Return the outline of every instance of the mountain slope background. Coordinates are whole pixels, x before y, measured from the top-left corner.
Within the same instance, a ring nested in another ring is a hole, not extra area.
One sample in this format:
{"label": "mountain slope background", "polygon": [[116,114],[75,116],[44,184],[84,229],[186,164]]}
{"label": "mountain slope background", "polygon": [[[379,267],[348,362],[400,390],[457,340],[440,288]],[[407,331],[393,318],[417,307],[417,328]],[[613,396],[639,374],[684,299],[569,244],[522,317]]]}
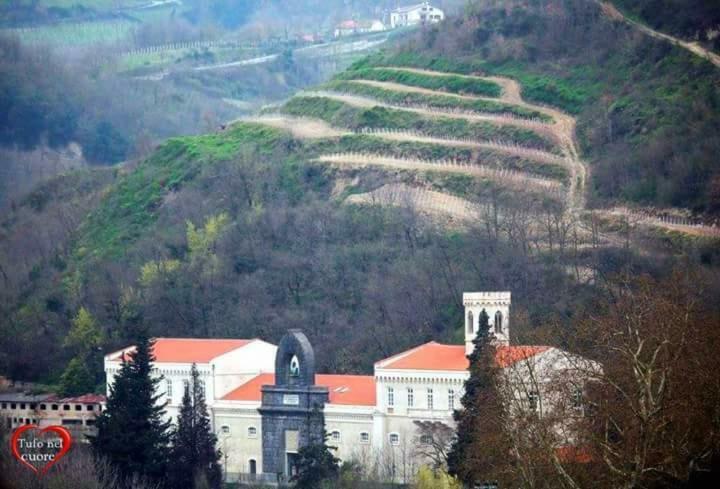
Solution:
{"label": "mountain slope background", "polygon": [[[572,332],[573,320],[603,291],[597,286],[616,273],[666,275],[676,266],[697,268],[706,281],[708,298],[718,292],[718,239],[675,233],[650,236],[634,232],[626,223],[597,222],[568,209],[567,193],[571,186],[563,145],[543,130],[558,109],[577,118],[577,145],[589,173],[585,194],[590,209],[619,205],[676,206],[711,221],[717,210],[714,198],[718,74],[709,63],[605,18],[593,2],[570,0],[508,3],[476,2],[462,17],[428,29],[403,45],[355,64],[348,72],[253,119],[207,135],[169,139],[147,159],[115,167],[75,171],[48,182],[19,201],[0,226],[0,333],[0,371],[12,377],[54,383],[74,352],[63,346],[74,315],[84,306],[102,327],[102,352],[131,342],[137,327],[145,324],[153,335],[279,338],[288,327],[302,327],[315,339],[322,370],[369,373],[375,360],[426,340],[456,340],[462,323],[461,293],[466,290],[503,289],[514,293],[513,332],[528,343],[556,326]],[[439,215],[428,215],[422,206],[386,205],[381,190],[408,189],[426,196],[442,196]],[[468,223],[448,212],[447,204],[464,202],[477,212]],[[523,100],[510,101],[504,79],[518,80]],[[287,122],[299,119],[303,133]]]}

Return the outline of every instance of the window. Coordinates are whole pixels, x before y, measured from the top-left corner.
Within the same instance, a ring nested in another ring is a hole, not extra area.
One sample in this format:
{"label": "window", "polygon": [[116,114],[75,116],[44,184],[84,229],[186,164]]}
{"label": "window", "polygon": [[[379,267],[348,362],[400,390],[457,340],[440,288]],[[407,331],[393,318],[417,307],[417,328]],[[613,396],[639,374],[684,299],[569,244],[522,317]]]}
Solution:
{"label": "window", "polygon": [[428,445],[432,444],[432,436],[428,434],[424,434],[420,436],[420,443],[424,445]]}
{"label": "window", "polygon": [[63,404],[63,409],[64,411],[68,411],[70,410],[70,406],[69,404],[65,404],[64,406]]}
{"label": "window", "polygon": [[472,335],[473,331],[473,316],[472,311],[468,311],[467,322],[467,333]]}
{"label": "window", "polygon": [[173,388],[173,383],[171,379],[166,379],[166,396],[168,399],[172,399],[173,395],[173,391],[172,386]]}
{"label": "window", "polygon": [[398,433],[390,433],[389,436],[389,443],[392,445],[399,445],[400,438]]}
{"label": "window", "polygon": [[248,438],[256,438],[257,436],[257,428],[252,426],[250,427],[248,427],[247,432]]}
{"label": "window", "polygon": [[394,390],[392,387],[388,387],[387,390],[387,404],[390,408],[394,406]]}
{"label": "window", "polygon": [[92,411],[94,410],[94,406],[92,405],[87,405],[86,408],[87,411]]}
{"label": "window", "polygon": [[450,410],[454,410],[455,408],[455,392],[453,389],[449,389],[448,392],[448,409]]}
{"label": "window", "polygon": [[184,381],[183,379],[183,389],[185,390],[189,390],[190,388],[190,384],[189,380],[185,379]]}
{"label": "window", "polygon": [[204,397],[206,397],[206,389],[205,382],[202,380],[198,380],[198,385]]}
{"label": "window", "polygon": [[494,323],[495,329],[495,333],[497,334],[501,334],[502,332],[502,325],[503,317],[501,312],[497,311],[495,315]]}
{"label": "window", "polygon": [[82,405],[78,405],[80,404],[76,405],[75,406],[75,410],[77,411],[81,411],[82,409]]}
{"label": "window", "polygon": [[95,420],[91,419],[89,419],[85,421],[85,425],[88,426],[94,426],[95,424]]}
{"label": "window", "polygon": [[21,403],[20,405],[20,409],[22,409],[22,410],[26,409],[26,405],[25,403]]}
{"label": "window", "polygon": [[413,407],[414,405],[414,392],[412,388],[408,388],[407,391],[407,406],[409,407]]}
{"label": "window", "polygon": [[341,433],[338,431],[336,430],[331,432],[331,440],[334,442],[339,443],[341,440]]}
{"label": "window", "polygon": [[35,410],[37,406],[35,403],[31,403],[30,405],[30,409],[33,410]]}
{"label": "window", "polygon": [[230,427],[226,425],[222,425],[224,426],[221,426],[221,433],[225,434],[229,434],[230,432]]}
{"label": "window", "polygon": [[539,400],[540,402],[539,393],[536,391],[531,391],[528,395],[528,405],[530,410],[533,411],[537,411],[539,407]]}
{"label": "window", "polygon": [[51,407],[51,409],[57,411],[58,409],[58,405],[56,404],[52,404]]}
{"label": "window", "polygon": [[360,435],[360,442],[363,444],[368,444],[370,440],[370,436],[368,432],[361,432]]}
{"label": "window", "polygon": [[45,410],[47,409],[46,404],[40,404],[40,410]]}
{"label": "window", "polygon": [[11,406],[10,404],[12,410],[16,409],[16,405],[17,407],[16,403],[11,403]]}
{"label": "window", "polygon": [[62,421],[62,425],[80,425],[82,424],[82,420],[80,419],[63,419]]}
{"label": "window", "polygon": [[573,390],[572,397],[572,405],[573,409],[580,411],[583,407],[583,397],[584,399],[583,391],[581,387],[577,387]]}
{"label": "window", "polygon": [[434,409],[434,405],[433,390],[434,389],[431,388],[427,389],[427,408],[430,410]]}
{"label": "window", "polygon": [[7,409],[7,403],[4,403],[3,401],[2,405],[2,409]]}

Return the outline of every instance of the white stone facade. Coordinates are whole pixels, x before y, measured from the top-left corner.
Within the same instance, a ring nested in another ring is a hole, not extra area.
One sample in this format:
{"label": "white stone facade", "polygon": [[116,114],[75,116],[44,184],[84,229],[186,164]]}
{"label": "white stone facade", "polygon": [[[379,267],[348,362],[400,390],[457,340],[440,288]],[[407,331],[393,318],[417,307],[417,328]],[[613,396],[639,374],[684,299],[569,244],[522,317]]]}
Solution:
{"label": "white stone facade", "polygon": [[[334,454],[342,460],[359,460],[366,468],[396,481],[410,481],[423,461],[416,422],[438,422],[453,428],[453,411],[460,408],[465,380],[469,377],[467,355],[477,331],[479,315],[484,308],[490,319],[490,327],[497,341],[497,362],[504,372],[512,409],[534,410],[541,414],[562,406],[570,406],[575,414],[582,415],[582,393],[590,362],[551,346],[510,346],[510,292],[479,292],[463,294],[465,345],[447,345],[431,342],[377,362],[372,376],[317,375],[316,384],[329,387],[330,399],[324,410],[328,444],[337,448]],[[262,422],[258,409],[261,405],[260,386],[273,384],[276,347],[261,340],[253,340],[229,350],[197,364],[206,388],[209,409],[222,453],[227,480],[258,480],[262,479]],[[155,374],[166,378],[160,385],[172,384],[168,413],[171,418],[176,418],[185,381],[189,378],[191,362],[159,362],[155,366]],[[109,385],[120,366],[121,351],[107,356],[105,364]]]}
{"label": "white stone facade", "polygon": [[423,2],[418,4],[404,7],[400,7],[390,12],[390,25],[392,29],[396,28],[421,24],[436,23],[442,21],[445,17],[444,12],[440,9],[429,4],[429,2]]}

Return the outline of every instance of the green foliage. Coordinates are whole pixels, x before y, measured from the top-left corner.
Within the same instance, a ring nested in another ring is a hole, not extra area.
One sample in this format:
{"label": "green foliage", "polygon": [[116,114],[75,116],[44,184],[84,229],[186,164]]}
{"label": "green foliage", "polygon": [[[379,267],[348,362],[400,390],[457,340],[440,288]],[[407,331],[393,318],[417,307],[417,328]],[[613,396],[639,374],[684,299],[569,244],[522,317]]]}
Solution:
{"label": "green foliage", "polygon": [[324,84],[325,88],[336,91],[372,97],[390,104],[413,105],[419,105],[442,109],[459,109],[476,112],[508,115],[521,118],[536,119],[548,122],[552,121],[552,118],[543,113],[515,105],[506,104],[498,101],[480,100],[474,100],[450,96],[426,94],[408,91],[391,90],[350,81],[341,81],[337,80]]}
{"label": "green foliage", "polygon": [[221,472],[219,461],[221,454],[217,447],[217,437],[213,432],[206,404],[204,385],[200,379],[196,364],[192,364],[190,382],[185,387],[177,425],[172,435],[172,450],[171,457],[172,463],[170,467],[168,477],[171,487],[182,487],[190,489],[198,489],[202,488],[217,489],[221,487]]}
{"label": "green foliage", "polygon": [[95,319],[92,315],[85,307],[81,307],[72,321],[72,327],[65,339],[65,346],[84,351],[92,351],[99,347],[102,342],[102,333]]}
{"label": "green foliage", "polygon": [[127,246],[145,232],[155,221],[158,209],[167,193],[178,191],[183,184],[196,176],[203,166],[232,158],[243,147],[247,150],[267,154],[282,144],[286,137],[283,132],[265,126],[248,124],[237,124],[225,132],[201,136],[169,139],[151,157],[144,161],[133,171],[123,176],[110,190],[101,204],[82,225],[77,249],[77,258],[119,256]]}
{"label": "green foliage", "polygon": [[401,158],[408,158],[430,160],[452,160],[477,163],[486,166],[514,170],[545,177],[561,180],[568,179],[568,171],[562,166],[540,162],[487,149],[468,148],[413,141],[394,141],[371,135],[349,135],[334,139],[324,140],[308,145],[308,151],[319,154],[341,152],[361,152],[386,155]]}
{"label": "green foliage", "polygon": [[498,461],[494,457],[507,457],[508,449],[497,442],[502,439],[503,424],[502,419],[503,401],[499,397],[497,389],[497,378],[499,371],[495,358],[496,350],[493,344],[494,336],[490,328],[488,315],[483,308],[478,319],[477,333],[473,341],[473,352],[468,356],[469,364],[469,376],[464,385],[464,393],[461,401],[463,408],[452,413],[456,423],[457,436],[448,454],[448,472],[463,482],[466,486],[473,487],[491,478],[494,464]]}
{"label": "green foliage", "polygon": [[332,488],[340,473],[339,466],[339,459],[332,454],[326,443],[320,444],[313,444],[302,447],[298,450],[297,473],[292,479],[297,489],[311,489]]}
{"label": "green foliage", "polygon": [[395,82],[405,85],[435,90],[441,90],[453,93],[499,97],[502,92],[501,87],[494,82],[455,75],[434,75],[411,72],[389,68],[360,68],[339,74],[336,78],[340,80],[360,79]]}
{"label": "green foliage", "polygon": [[161,379],[151,376],[153,365],[152,342],[146,335],[141,333],[136,342],[136,348],[123,363],[111,386],[106,409],[96,419],[98,434],[90,440],[97,454],[107,459],[118,471],[121,478],[127,481],[135,476],[145,477],[155,482],[162,482],[165,477],[168,459],[169,423],[164,420],[163,413],[165,405],[158,402],[159,398],[155,391]]}
{"label": "green foliage", "polygon": [[95,388],[95,377],[88,367],[83,357],[79,356],[73,358],[68,364],[61,377],[58,392],[62,396],[78,396],[93,392]]}
{"label": "green foliage", "polygon": [[[281,108],[282,112],[292,115],[320,118],[338,127],[344,127],[355,130],[363,128],[390,128],[417,131],[427,135],[447,138],[472,139],[483,141],[498,140],[544,150],[556,150],[554,143],[530,130],[506,125],[497,125],[486,122],[469,122],[463,119],[443,117],[426,117],[410,111],[384,108],[380,106],[369,108],[356,108],[342,102],[332,100],[327,103],[328,99],[321,97],[294,97]],[[321,105],[323,110],[317,110]]]}
{"label": "green foliage", "polygon": [[171,276],[172,274],[180,269],[181,263],[179,260],[171,259],[166,260],[153,260],[146,263],[141,267],[139,281],[142,286],[147,287],[164,278]]}

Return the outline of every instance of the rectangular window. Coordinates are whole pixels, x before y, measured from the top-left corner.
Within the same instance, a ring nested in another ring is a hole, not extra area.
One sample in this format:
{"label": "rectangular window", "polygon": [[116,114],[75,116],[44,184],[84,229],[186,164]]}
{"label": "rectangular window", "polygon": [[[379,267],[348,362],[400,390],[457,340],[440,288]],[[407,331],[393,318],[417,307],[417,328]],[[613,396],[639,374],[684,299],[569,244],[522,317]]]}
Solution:
{"label": "rectangular window", "polygon": [[572,408],[578,411],[581,411],[583,407],[583,397],[584,399],[583,391],[581,387],[576,387],[572,394]]}
{"label": "rectangular window", "polygon": [[64,411],[68,411],[70,410],[70,406],[69,404],[65,404],[64,406],[63,404],[63,409]]}
{"label": "rectangular window", "polygon": [[395,433],[391,433],[390,435],[389,433],[389,441],[391,445],[398,445],[399,443],[399,434]]}
{"label": "rectangular window", "polygon": [[45,410],[47,409],[46,404],[40,404],[40,410]]}
{"label": "rectangular window", "polygon": [[22,410],[26,409],[26,405],[25,403],[21,403],[20,405],[20,409],[22,409]]}
{"label": "rectangular window", "polygon": [[539,405],[539,400],[540,402],[539,393],[536,391],[531,391],[528,395],[528,405],[530,410],[534,412],[538,411]]}
{"label": "rectangular window", "polygon": [[434,389],[431,388],[427,389],[427,408],[430,410],[434,409],[434,405],[433,390]]}
{"label": "rectangular window", "polygon": [[77,411],[81,411],[82,409],[82,405],[78,405],[80,404],[76,405],[75,406],[75,410]]}
{"label": "rectangular window", "polygon": [[62,421],[62,425],[82,425],[82,420],[80,419],[63,419]]}
{"label": "rectangular window", "polygon": [[91,419],[87,419],[89,420],[85,420],[85,425],[88,426],[94,426],[95,424],[95,420]]}
{"label": "rectangular window", "polygon": [[94,406],[92,405],[87,405],[86,408],[87,411],[92,411],[94,410]]}
{"label": "rectangular window", "polygon": [[449,389],[448,392],[448,409],[450,410],[454,410],[455,408],[455,392],[453,389]]}
{"label": "rectangular window", "polygon": [[51,409],[56,411],[57,409],[58,411],[58,405],[56,404],[52,404],[51,407]]}
{"label": "rectangular window", "polygon": [[360,442],[363,444],[368,444],[370,440],[370,436],[369,433],[365,432],[362,432],[360,435]]}
{"label": "rectangular window", "polygon": [[2,403],[2,409],[7,409],[7,403]]}
{"label": "rectangular window", "polygon": [[171,379],[167,379],[166,382],[166,395],[168,399],[172,399],[173,395],[173,391],[172,386],[173,388],[173,383]]}
{"label": "rectangular window", "polygon": [[395,399],[394,398],[394,390],[392,387],[388,387],[387,390],[387,404],[389,407],[393,407]]}
{"label": "rectangular window", "polygon": [[414,392],[412,388],[408,388],[407,391],[407,406],[409,407],[413,407],[414,405]]}

